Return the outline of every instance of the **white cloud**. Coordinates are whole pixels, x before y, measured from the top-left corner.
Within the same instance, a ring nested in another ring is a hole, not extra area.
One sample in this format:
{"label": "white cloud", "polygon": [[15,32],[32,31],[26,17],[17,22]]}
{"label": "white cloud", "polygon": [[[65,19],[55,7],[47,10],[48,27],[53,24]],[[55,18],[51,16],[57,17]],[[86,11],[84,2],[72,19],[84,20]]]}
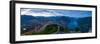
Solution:
{"label": "white cloud", "polygon": [[21,15],[25,15],[38,16],[42,16],[46,17],[55,16],[62,16],[62,14],[55,12],[57,11],[51,10],[47,10],[47,12],[43,11],[44,12],[38,12],[30,11],[33,9],[27,9],[23,11],[21,11]]}
{"label": "white cloud", "polygon": [[21,15],[23,15],[30,11],[32,9],[21,9]]}

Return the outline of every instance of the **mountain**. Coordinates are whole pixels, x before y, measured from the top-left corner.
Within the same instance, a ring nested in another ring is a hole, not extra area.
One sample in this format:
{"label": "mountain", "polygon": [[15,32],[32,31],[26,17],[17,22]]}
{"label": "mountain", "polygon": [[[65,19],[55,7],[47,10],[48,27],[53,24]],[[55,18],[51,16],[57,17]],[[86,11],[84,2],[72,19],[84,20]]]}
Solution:
{"label": "mountain", "polygon": [[92,30],[92,17],[87,17],[83,18],[78,19],[78,21],[77,21],[80,28],[82,32],[90,32],[88,31]]}
{"label": "mountain", "polygon": [[46,23],[51,21],[57,23],[62,24],[66,27],[72,31],[76,29],[78,27],[81,31],[82,32],[89,32],[90,29],[92,24],[92,17],[81,17],[77,18],[75,17],[61,16],[55,16],[49,17],[37,16],[25,15],[21,15],[21,26],[24,27],[29,27],[34,26],[34,27],[38,25],[44,25]]}

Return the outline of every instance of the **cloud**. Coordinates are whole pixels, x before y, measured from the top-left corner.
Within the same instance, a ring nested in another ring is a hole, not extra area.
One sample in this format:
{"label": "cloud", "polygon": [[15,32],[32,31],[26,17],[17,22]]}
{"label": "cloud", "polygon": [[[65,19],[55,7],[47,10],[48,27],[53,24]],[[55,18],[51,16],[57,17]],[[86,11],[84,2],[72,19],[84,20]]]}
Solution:
{"label": "cloud", "polygon": [[46,17],[55,16],[62,16],[62,14],[55,12],[57,11],[52,10],[48,10],[44,11],[45,10],[40,11],[37,9],[38,10],[31,9],[27,9],[23,11],[21,11],[21,15],[25,15],[38,16],[42,16]]}
{"label": "cloud", "polygon": [[51,16],[63,16],[74,17],[78,17],[76,18],[80,17],[78,18],[83,17],[93,16],[91,14],[93,13],[90,11],[86,11],[74,10],[61,10],[49,9],[23,9],[25,8],[21,9],[21,15],[25,15],[38,16],[50,17]]}
{"label": "cloud", "polygon": [[21,15],[23,15],[29,12],[31,9],[21,9]]}

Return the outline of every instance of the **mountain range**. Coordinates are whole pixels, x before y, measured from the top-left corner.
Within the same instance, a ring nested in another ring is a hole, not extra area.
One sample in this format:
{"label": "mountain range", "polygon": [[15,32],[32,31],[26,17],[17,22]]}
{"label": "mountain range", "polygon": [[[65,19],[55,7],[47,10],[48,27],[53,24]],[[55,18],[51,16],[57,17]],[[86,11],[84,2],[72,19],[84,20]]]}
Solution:
{"label": "mountain range", "polygon": [[[73,31],[74,30],[76,29],[74,28],[78,28],[76,27],[80,28],[81,32],[84,32],[82,33],[86,32],[90,32],[92,30],[91,26],[92,28],[91,24],[92,26],[92,17],[91,16],[87,17],[77,17],[79,18],[75,17],[61,16],[49,16],[51,17],[38,16],[25,15],[21,15],[21,27],[30,27],[34,25],[34,26],[37,25],[44,25],[46,22],[51,21],[56,23],[60,23],[58,24],[63,23],[64,25],[64,26]],[[23,30],[22,29],[22,31],[23,31]]]}

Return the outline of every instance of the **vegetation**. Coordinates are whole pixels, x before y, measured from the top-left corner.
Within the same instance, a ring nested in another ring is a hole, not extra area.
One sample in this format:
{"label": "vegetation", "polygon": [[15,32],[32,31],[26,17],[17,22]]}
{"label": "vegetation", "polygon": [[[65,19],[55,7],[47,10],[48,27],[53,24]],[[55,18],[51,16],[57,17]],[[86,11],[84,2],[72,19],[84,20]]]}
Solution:
{"label": "vegetation", "polygon": [[66,33],[70,31],[69,30],[68,28],[64,28],[64,32]]}
{"label": "vegetation", "polygon": [[39,32],[34,32],[31,34],[49,34],[57,32],[58,28],[58,26],[53,24],[51,25],[49,25],[46,27],[45,28],[43,31]]}
{"label": "vegetation", "polygon": [[77,27],[75,30],[75,32],[80,32],[81,30]]}

